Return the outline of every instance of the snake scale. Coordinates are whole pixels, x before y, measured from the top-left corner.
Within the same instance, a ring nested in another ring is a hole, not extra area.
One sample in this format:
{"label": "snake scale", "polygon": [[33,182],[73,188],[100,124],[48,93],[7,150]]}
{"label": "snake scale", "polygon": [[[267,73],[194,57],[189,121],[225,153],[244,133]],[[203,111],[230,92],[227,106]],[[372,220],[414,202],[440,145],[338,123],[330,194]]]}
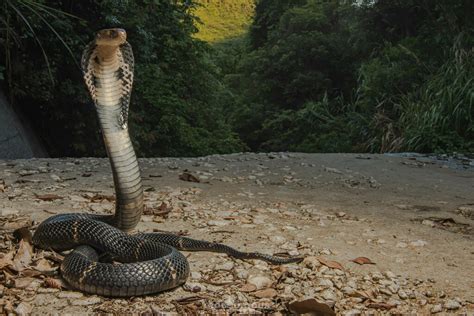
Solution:
{"label": "snake scale", "polygon": [[39,225],[33,236],[33,244],[40,248],[60,251],[75,249],[65,257],[61,265],[61,275],[73,287],[85,292],[107,296],[123,297],[150,294],[174,288],[185,283],[189,273],[189,265],[185,256],[178,251],[209,251],[225,253],[238,259],[262,259],[274,264],[281,264],[300,261],[302,258],[282,258],[259,253],[241,252],[223,244],[198,240],[166,233],[141,233],[133,235],[128,234],[140,220],[144,205],[140,171],[135,153],[128,132],[128,112],[133,81],[134,61],[131,45],[126,41],[126,30],[115,28],[98,31],[95,38],[85,49],[82,58],[82,66],[85,82],[96,107],[105,145],[112,169],[116,196],[116,207],[114,215],[102,215],[77,213],[56,215],[49,218]]}

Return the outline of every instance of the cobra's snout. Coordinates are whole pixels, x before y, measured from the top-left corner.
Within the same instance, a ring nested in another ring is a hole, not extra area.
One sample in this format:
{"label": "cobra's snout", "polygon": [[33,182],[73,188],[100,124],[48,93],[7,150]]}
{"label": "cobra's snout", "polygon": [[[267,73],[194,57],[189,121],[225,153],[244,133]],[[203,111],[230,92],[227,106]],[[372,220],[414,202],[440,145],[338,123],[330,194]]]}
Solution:
{"label": "cobra's snout", "polygon": [[96,45],[107,46],[116,46],[121,45],[126,42],[127,36],[127,34],[125,30],[121,28],[112,28],[108,29],[103,29],[97,32],[96,35],[95,39]]}

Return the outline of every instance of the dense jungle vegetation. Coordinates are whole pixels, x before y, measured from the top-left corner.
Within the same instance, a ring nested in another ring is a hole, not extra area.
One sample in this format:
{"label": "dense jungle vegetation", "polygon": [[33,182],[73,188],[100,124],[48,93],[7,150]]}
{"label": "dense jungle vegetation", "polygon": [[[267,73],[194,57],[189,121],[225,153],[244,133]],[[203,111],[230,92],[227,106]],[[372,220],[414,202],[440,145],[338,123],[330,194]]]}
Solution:
{"label": "dense jungle vegetation", "polygon": [[427,152],[474,152],[474,29],[472,15],[474,2],[470,0],[381,0],[365,1],[335,0],[262,0],[254,1],[199,0],[121,0],[3,0],[0,10],[0,84],[15,108],[26,115],[52,156],[92,156],[104,154],[94,110],[83,83],[78,63],[83,48],[98,28],[121,26],[126,29],[135,54],[136,76],[131,107],[130,130],[140,156],[191,156],[242,151],[369,152],[410,151]]}

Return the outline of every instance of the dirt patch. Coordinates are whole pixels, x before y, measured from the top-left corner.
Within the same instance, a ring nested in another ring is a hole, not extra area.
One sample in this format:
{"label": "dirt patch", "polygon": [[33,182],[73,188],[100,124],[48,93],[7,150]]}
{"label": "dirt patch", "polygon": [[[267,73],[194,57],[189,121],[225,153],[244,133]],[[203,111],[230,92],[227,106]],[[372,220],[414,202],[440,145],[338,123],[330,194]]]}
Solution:
{"label": "dirt patch", "polygon": [[[474,278],[466,277],[474,263],[473,233],[474,185],[472,168],[454,168],[441,162],[429,163],[424,160],[377,155],[272,153],[268,154],[240,154],[187,159],[140,159],[147,209],[138,228],[142,231],[162,230],[179,232],[196,238],[222,242],[241,249],[302,255],[308,258],[304,263],[273,267],[259,261],[245,262],[217,254],[201,253],[188,253],[192,274],[186,285],[173,291],[151,296],[126,299],[112,299],[88,295],[52,286],[60,281],[57,268],[60,257],[35,249],[26,268],[14,264],[21,245],[11,237],[15,228],[34,225],[53,214],[71,212],[113,213],[114,208],[112,176],[106,159],[48,159],[0,161],[0,208],[2,212],[0,250],[3,271],[0,304],[5,312],[53,313],[146,312],[196,313],[200,311],[239,311],[286,314],[296,306],[317,306],[322,303],[335,309],[338,314],[354,315],[371,311],[399,313],[474,313]],[[39,265],[48,272],[33,273]],[[367,259],[376,264],[361,264]],[[184,178],[183,171],[190,175]]]}

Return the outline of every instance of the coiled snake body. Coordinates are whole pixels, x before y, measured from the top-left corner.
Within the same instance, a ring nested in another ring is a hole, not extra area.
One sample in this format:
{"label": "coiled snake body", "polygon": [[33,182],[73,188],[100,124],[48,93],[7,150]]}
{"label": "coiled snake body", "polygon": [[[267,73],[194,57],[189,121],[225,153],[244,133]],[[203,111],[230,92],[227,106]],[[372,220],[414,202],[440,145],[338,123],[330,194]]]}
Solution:
{"label": "coiled snake body", "polygon": [[[128,132],[127,122],[130,97],[133,81],[134,60],[131,46],[126,40],[126,32],[121,29],[106,29],[98,32],[94,41],[87,46],[83,53],[82,64],[85,81],[96,107],[106,148],[112,169],[116,195],[116,209],[114,215],[72,214],[60,214],[49,218],[40,224],[33,237],[33,244],[44,249],[54,249],[59,251],[76,248],[64,260],[61,265],[62,276],[70,285],[85,292],[108,296],[133,296],[153,293],[177,287],[185,282],[189,274],[189,266],[185,257],[177,250],[221,252],[240,259],[261,259],[276,264],[280,264],[298,261],[302,258],[283,258],[257,253],[241,252],[222,244],[196,240],[171,234],[153,233],[128,234],[139,222],[143,209],[143,192],[138,162]],[[121,264],[100,262],[98,257],[104,254]]]}

